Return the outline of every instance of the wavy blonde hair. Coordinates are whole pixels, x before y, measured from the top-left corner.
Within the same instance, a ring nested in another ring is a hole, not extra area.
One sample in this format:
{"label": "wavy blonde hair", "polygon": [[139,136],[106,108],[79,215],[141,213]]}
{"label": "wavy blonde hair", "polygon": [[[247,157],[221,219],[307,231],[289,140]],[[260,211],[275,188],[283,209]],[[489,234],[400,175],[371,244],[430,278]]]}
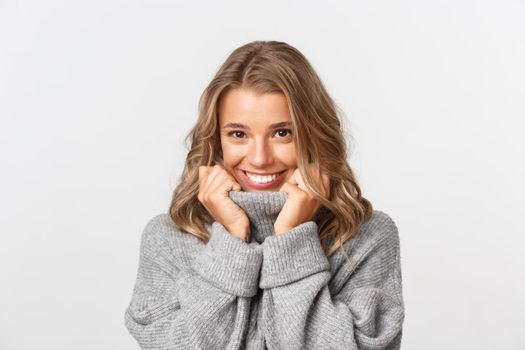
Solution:
{"label": "wavy blonde hair", "polygon": [[[210,237],[204,224],[214,221],[197,197],[199,181],[198,169],[200,165],[210,166],[222,162],[218,117],[218,103],[222,94],[230,89],[244,88],[259,93],[268,93],[279,92],[284,94],[287,100],[292,120],[292,133],[297,154],[297,164],[307,187],[322,204],[327,213],[317,221],[320,241],[328,258],[339,248],[347,256],[342,245],[355,234],[360,225],[372,216],[372,204],[362,196],[354,175],[347,161],[347,148],[337,106],[328,94],[320,79],[306,58],[295,48],[285,42],[273,41],[253,41],[234,50],[219,69],[200,97],[198,108],[199,113],[197,123],[185,138],[186,145],[191,137],[191,144],[180,180],[174,191],[169,211],[170,216],[182,231],[192,234],[206,244]],[[330,176],[330,194],[327,198],[322,196],[322,189],[316,187],[315,174],[310,174],[308,163],[313,163],[316,167]]]}

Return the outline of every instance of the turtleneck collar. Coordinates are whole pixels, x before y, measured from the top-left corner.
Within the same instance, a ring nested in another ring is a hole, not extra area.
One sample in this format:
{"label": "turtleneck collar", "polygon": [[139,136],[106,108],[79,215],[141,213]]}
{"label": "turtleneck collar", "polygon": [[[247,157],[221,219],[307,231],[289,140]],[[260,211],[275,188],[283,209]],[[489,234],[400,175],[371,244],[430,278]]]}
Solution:
{"label": "turtleneck collar", "polygon": [[[265,238],[274,234],[274,224],[289,195],[285,192],[256,192],[230,191],[229,196],[247,215],[250,221],[250,237],[249,242],[255,242],[262,243]],[[317,213],[316,219],[320,216],[325,208],[324,207]]]}

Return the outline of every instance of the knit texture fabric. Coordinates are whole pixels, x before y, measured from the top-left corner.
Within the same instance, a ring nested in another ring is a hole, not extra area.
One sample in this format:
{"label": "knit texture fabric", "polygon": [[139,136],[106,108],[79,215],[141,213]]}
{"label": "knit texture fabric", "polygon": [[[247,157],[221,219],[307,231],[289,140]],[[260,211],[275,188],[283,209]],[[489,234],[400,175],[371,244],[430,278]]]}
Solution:
{"label": "knit texture fabric", "polygon": [[[130,303],[125,312],[125,326],[143,349],[400,349],[404,316],[399,234],[396,225],[386,213],[375,209],[372,218],[359,227],[357,233],[343,245],[349,260],[339,250],[328,259],[321,246],[316,221],[305,222],[280,235],[275,235],[273,225],[287,198],[286,192],[247,192],[231,191],[228,196],[245,211],[250,220],[250,235],[247,243],[232,235],[218,221],[206,226],[211,238],[206,245],[192,235],[182,232],[167,214],[160,214],[149,220],[142,233],[138,271]],[[316,218],[324,213],[324,207]]]}

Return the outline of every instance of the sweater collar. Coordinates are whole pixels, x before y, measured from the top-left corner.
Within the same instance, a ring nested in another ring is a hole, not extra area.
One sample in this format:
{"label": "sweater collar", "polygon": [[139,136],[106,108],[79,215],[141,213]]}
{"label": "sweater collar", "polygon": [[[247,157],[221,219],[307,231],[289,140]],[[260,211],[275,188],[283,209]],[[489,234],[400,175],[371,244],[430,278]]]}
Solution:
{"label": "sweater collar", "polygon": [[[274,234],[274,224],[289,195],[285,192],[256,192],[230,191],[229,196],[247,215],[250,221],[250,237],[249,242],[255,242],[262,243],[265,238]],[[323,210],[320,210],[315,218],[317,219]],[[323,207],[322,209],[327,209]]]}

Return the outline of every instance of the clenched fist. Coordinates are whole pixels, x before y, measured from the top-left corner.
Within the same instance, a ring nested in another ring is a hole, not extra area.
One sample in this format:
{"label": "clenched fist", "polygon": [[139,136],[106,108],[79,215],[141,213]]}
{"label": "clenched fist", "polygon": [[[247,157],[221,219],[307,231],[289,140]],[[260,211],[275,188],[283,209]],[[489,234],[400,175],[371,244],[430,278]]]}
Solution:
{"label": "clenched fist", "polygon": [[199,188],[198,199],[208,211],[213,218],[224,226],[228,232],[240,239],[246,241],[249,233],[250,223],[246,213],[236,204],[230,199],[228,193],[233,190],[236,191],[242,190],[240,184],[235,180],[233,176],[220,165],[212,166],[199,166]]}

